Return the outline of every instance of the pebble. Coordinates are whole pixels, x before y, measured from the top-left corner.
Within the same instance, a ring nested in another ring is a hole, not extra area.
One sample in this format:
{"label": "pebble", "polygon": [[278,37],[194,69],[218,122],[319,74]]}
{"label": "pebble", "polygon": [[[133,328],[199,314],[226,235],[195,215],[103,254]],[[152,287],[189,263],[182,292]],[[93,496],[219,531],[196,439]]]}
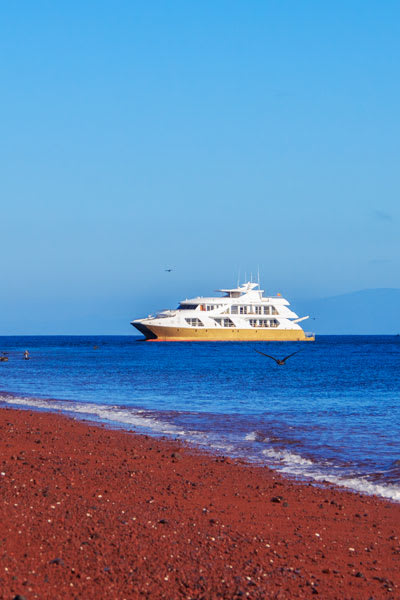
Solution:
{"label": "pebble", "polygon": [[57,558],[52,559],[49,564],[54,564],[63,566],[65,564],[62,558],[57,557]]}
{"label": "pebble", "polygon": [[[52,415],[10,411],[15,417],[16,433],[8,434],[1,461],[8,474],[0,486],[0,499],[3,507],[0,549],[4,557],[0,597],[6,600],[32,600],[36,598],[154,598],[258,598],[305,599],[316,593],[325,600],[332,598],[398,597],[399,576],[396,534],[400,515],[399,507],[393,504],[385,511],[380,510],[388,503],[375,498],[290,482],[264,468],[224,464],[213,455],[184,452],[181,466],[174,464],[179,458],[178,443],[145,438],[91,426]],[[21,463],[9,460],[25,447],[30,468],[21,470]],[[363,551],[363,564],[354,557],[365,548],[372,548],[376,555],[375,565]],[[5,433],[5,411],[0,411],[0,436]],[[38,559],[45,570],[34,575],[32,568]],[[132,456],[137,457],[134,479],[130,477]],[[272,509],[268,502],[280,503],[286,510]],[[46,450],[41,450],[33,442],[40,437]],[[34,435],[30,441],[24,423],[29,424]],[[29,532],[22,544],[18,530]],[[27,597],[15,595],[21,585]],[[46,522],[53,506],[51,525]],[[349,549],[349,540],[358,547]]]}

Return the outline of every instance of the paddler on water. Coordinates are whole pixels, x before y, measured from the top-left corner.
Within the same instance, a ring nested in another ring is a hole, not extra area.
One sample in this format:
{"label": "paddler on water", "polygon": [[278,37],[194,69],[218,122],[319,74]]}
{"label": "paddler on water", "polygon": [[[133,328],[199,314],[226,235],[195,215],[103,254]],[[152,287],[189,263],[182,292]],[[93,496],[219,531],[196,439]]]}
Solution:
{"label": "paddler on water", "polygon": [[24,353],[24,359],[26,360],[30,359],[30,356],[28,350],[25,350]]}

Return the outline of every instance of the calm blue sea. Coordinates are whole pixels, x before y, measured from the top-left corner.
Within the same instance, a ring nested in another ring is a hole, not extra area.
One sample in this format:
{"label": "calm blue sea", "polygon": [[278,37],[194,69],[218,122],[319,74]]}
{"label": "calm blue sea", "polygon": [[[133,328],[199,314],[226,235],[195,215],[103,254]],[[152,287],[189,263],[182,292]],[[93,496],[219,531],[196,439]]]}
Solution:
{"label": "calm blue sea", "polygon": [[[400,500],[400,336],[321,336],[313,343],[146,343],[135,337],[42,336],[38,337],[0,337],[0,351],[8,352],[9,362],[0,362],[0,405],[61,412],[159,436],[164,435],[184,439],[195,445],[269,465],[287,474],[316,481],[330,481],[360,491]],[[283,367],[256,353],[253,348],[281,357],[300,349]],[[29,349],[31,360],[22,359],[24,349]]]}

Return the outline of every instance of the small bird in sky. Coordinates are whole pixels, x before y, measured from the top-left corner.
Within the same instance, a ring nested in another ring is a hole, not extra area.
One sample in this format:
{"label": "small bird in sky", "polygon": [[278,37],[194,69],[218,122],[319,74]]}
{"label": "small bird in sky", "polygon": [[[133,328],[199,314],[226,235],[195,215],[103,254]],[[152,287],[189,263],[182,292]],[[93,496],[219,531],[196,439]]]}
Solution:
{"label": "small bird in sky", "polygon": [[273,360],[279,365],[284,365],[287,360],[291,357],[300,352],[300,350],[290,354],[282,359],[278,359],[274,357],[264,353],[255,349],[254,349],[256,352]]}
{"label": "small bird in sky", "polygon": [[165,272],[171,272],[174,270],[172,268],[169,268],[165,269]]}

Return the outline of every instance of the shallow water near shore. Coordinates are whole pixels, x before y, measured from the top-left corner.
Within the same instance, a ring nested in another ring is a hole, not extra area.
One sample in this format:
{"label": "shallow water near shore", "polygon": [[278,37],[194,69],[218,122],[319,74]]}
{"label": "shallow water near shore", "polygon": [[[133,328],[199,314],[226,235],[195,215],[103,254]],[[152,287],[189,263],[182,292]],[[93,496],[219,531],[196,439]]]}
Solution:
{"label": "shallow water near shore", "polygon": [[[315,343],[146,343],[133,336],[44,336],[40,337],[0,337],[0,351],[8,352],[9,361],[0,364],[0,405],[57,411],[155,435],[173,436],[203,447],[271,466],[292,476],[336,483],[356,490],[400,500],[400,336],[319,336]],[[282,367],[256,353],[254,348],[279,357],[301,350]],[[28,348],[32,360],[23,361],[23,352]]]}

